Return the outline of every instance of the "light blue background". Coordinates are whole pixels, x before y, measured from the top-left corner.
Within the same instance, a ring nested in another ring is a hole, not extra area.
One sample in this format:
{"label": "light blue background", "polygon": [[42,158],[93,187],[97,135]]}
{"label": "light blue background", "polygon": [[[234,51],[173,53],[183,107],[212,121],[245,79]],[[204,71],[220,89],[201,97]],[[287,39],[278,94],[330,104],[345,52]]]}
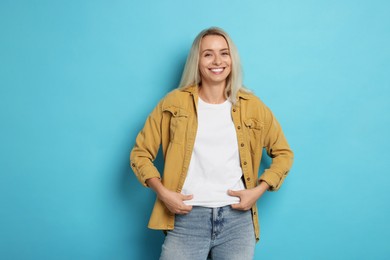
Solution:
{"label": "light blue background", "polygon": [[197,32],[215,24],[228,31],[238,46],[245,71],[245,85],[254,91],[272,110],[282,125],[296,157],[292,171],[279,192],[266,194],[259,202],[262,239],[256,249],[256,259],[390,259],[390,190],[390,140],[390,1],[368,0],[284,1],[280,0],[254,1],[180,0],[150,1],[20,1],[2,0],[0,4],[0,229],[0,259],[157,259],[164,234],[146,228],[154,200],[154,193],[139,184],[128,166],[128,154],[145,119],[160,98],[177,86],[190,45]]}

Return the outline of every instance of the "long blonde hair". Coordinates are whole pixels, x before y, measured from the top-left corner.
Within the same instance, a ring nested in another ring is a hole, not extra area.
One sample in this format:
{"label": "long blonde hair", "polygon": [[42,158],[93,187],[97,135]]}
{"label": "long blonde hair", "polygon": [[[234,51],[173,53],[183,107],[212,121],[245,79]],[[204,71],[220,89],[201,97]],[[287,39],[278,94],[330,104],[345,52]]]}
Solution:
{"label": "long blonde hair", "polygon": [[242,84],[242,70],[240,60],[237,49],[230,37],[225,31],[220,28],[216,27],[211,27],[200,32],[194,40],[188,56],[186,62],[179,87],[179,89],[183,89],[189,86],[195,85],[199,85],[201,82],[201,77],[199,69],[199,59],[200,45],[201,41],[205,36],[210,35],[215,35],[222,36],[227,42],[229,48],[232,64],[232,69],[226,81],[225,96],[228,99],[233,103],[236,103],[237,97],[237,93],[241,90],[249,92]]}

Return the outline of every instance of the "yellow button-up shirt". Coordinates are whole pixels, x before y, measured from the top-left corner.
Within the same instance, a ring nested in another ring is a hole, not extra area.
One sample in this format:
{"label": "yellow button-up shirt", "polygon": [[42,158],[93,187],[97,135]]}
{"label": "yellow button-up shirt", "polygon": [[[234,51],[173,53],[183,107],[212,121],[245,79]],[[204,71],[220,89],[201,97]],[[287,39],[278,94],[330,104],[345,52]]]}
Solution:
{"label": "yellow button-up shirt", "polygon": [[[198,86],[193,86],[183,89],[176,89],[163,98],[148,117],[143,128],[137,137],[135,145],[130,155],[130,164],[139,181],[146,187],[146,179],[156,177],[161,178],[162,184],[171,191],[181,192],[187,173],[194,145],[197,128],[197,116]],[[261,181],[268,182],[271,192],[279,189],[290,169],[293,161],[293,154],[286,140],[279,124],[269,109],[255,95],[239,91],[237,103],[232,106],[232,118],[236,131],[241,165],[243,173],[244,182],[247,189],[253,188]],[[174,229],[175,215],[169,212],[162,201],[157,198],[151,216],[148,227],[152,229],[169,230]],[[262,155],[264,147],[272,160],[270,167],[263,172],[259,178],[258,173]],[[164,160],[164,169],[162,177],[153,162],[157,155],[161,144]],[[259,228],[256,204],[251,208],[256,239],[259,240]]]}

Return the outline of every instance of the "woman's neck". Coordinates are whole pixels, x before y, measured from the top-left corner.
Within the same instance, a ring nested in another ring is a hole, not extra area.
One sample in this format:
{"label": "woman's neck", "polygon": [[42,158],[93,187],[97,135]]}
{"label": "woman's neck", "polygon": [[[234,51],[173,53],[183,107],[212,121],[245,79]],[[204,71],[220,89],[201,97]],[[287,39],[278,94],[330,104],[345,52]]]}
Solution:
{"label": "woman's neck", "polygon": [[199,87],[199,97],[204,101],[207,103],[214,104],[220,104],[225,102],[226,101],[225,92],[225,88],[226,84],[211,85],[207,84],[201,84]]}

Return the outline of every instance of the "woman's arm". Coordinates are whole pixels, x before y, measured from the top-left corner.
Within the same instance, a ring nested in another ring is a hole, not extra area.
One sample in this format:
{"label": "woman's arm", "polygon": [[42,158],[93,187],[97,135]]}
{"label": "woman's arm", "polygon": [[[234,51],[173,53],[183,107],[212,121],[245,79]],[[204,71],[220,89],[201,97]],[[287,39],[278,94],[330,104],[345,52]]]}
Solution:
{"label": "woman's arm", "polygon": [[252,207],[261,196],[268,190],[270,186],[265,182],[261,181],[259,185],[254,188],[239,191],[235,191],[229,190],[228,193],[231,196],[239,197],[240,199],[240,203],[231,205],[232,208],[238,210],[248,210],[252,208]]}
{"label": "woman's arm", "polygon": [[266,182],[270,186],[269,191],[276,191],[280,188],[284,181],[289,171],[292,166],[294,155],[285,137],[280,125],[270,110],[267,108],[266,112],[265,121],[265,128],[264,130],[265,134],[263,144],[267,151],[267,154],[272,158],[272,162],[269,168],[264,171],[260,177],[259,182]]}
{"label": "woman's arm", "polygon": [[153,190],[156,192],[157,196],[165,205],[169,210],[171,213],[176,214],[186,214],[188,213],[192,210],[192,206],[186,205],[182,202],[185,200],[189,200],[192,199],[193,195],[185,195],[175,192],[171,191],[164,187],[159,178],[151,178],[146,180],[146,184]]}
{"label": "woman's arm", "polygon": [[172,214],[187,214],[192,208],[192,206],[187,206],[182,202],[185,200],[193,199],[191,195],[184,195],[171,191],[164,187],[160,179],[162,177],[153,163],[157,155],[161,142],[161,135],[162,107],[162,102],[160,102],[148,117],[143,128],[137,136],[135,145],[130,156],[131,166],[139,181],[145,186],[149,187],[156,192],[157,196],[165,205]]}
{"label": "woman's arm", "polygon": [[162,102],[160,102],[154,109],[147,119],[142,130],[138,134],[133,148],[130,155],[130,164],[133,171],[138,179],[142,185],[146,186],[146,180],[155,177],[160,179],[160,174],[158,170],[153,163],[157,155],[161,142],[161,123],[163,115],[162,114]]}

